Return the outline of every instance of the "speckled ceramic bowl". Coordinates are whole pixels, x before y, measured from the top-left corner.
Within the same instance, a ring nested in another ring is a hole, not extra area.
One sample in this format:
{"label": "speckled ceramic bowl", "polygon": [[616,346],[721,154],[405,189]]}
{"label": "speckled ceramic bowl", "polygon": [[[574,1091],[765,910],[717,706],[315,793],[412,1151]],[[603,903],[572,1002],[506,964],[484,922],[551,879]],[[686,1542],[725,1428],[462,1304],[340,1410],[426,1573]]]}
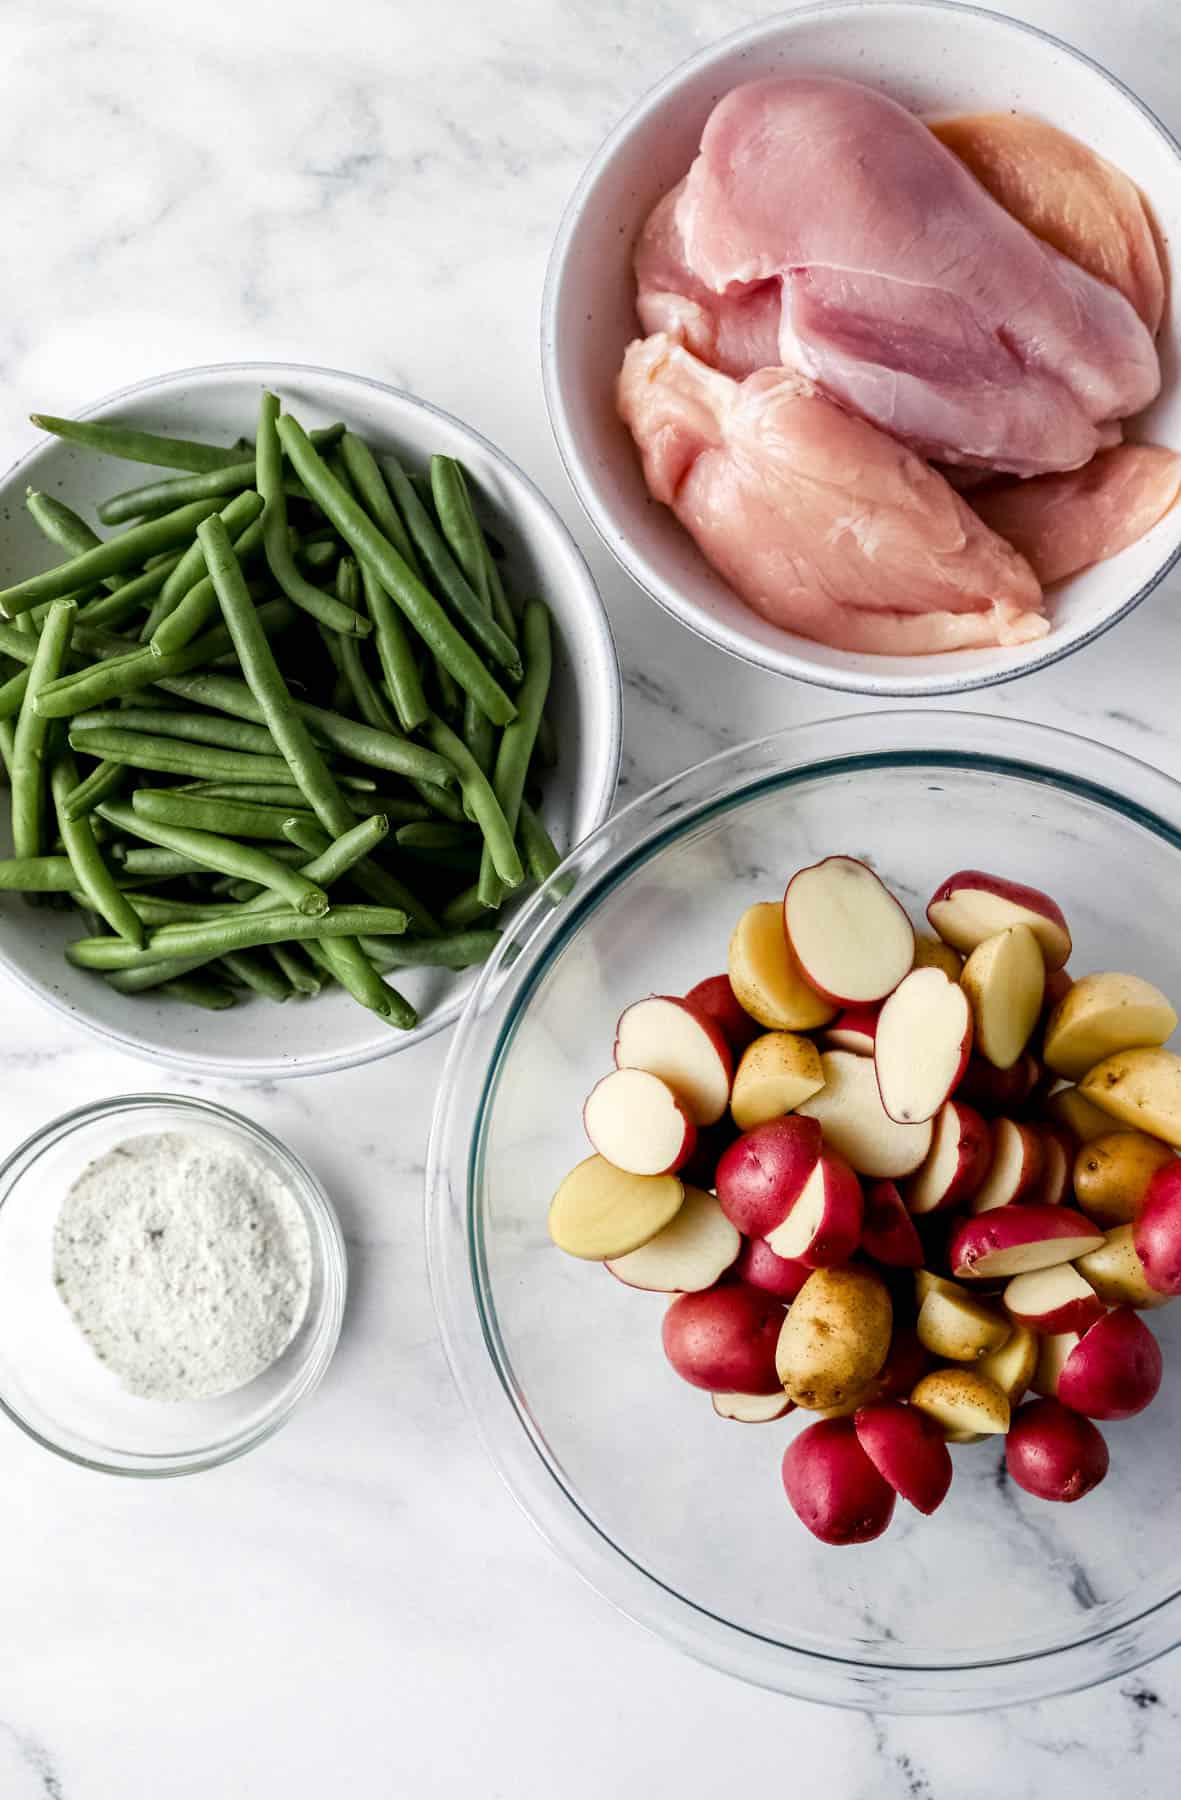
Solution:
{"label": "speckled ceramic bowl", "polygon": [[[1056,586],[1050,597],[1051,632],[1035,644],[913,657],[872,656],[837,650],[778,629],[743,605],[667,509],[649,498],[631,437],[614,412],[614,387],[625,346],[637,333],[631,256],[636,237],[653,204],[683,176],[695,154],[703,125],[717,100],[740,83],[793,69],[825,71],[879,87],[923,116],[1012,108],[1042,117],[1079,137],[1128,173],[1146,194],[1165,246],[1181,244],[1181,150],[1165,128],[1126,87],[1084,55],[1034,27],[975,7],[926,0],[846,1],[761,20],[698,54],[663,80],[621,121],[591,161],[567,210],[552,254],[543,309],[542,358],[551,421],[571,482],[592,523],[627,572],[659,605],[706,641],[756,666],[835,688],[883,696],[950,694],[1000,682],[1059,660],[1105,631],[1149,595],[1181,554],[1181,505],[1123,553]],[[1128,434],[1181,448],[1181,322],[1175,296],[1160,339],[1165,379],[1162,395]]]}

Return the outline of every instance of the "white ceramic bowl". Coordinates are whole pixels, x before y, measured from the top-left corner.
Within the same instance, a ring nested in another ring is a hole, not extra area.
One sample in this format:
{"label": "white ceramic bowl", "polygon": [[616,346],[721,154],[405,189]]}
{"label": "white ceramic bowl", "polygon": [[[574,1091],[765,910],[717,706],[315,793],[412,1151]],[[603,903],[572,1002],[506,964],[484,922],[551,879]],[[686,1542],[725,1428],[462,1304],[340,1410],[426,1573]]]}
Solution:
{"label": "white ceramic bowl", "polygon": [[[631,252],[650,207],[686,172],[714,103],[736,85],[791,68],[820,70],[879,87],[923,116],[1009,108],[1037,115],[1076,135],[1127,172],[1146,195],[1165,243],[1181,244],[1181,148],[1135,96],[1083,54],[1029,25],[972,7],[907,0],[867,4],[854,0],[762,21],[702,52],[663,80],[615,129],[590,164],[568,208],[552,255],[543,310],[542,357],[550,418],[570,479],[593,524],[628,573],[667,611],[710,643],[763,668],[844,690],[885,696],[955,693],[1005,680],[1057,660],[1106,630],[1149,594],[1181,553],[1181,506],[1124,553],[1061,584],[1051,595],[1052,631],[1031,646],[908,657],[874,657],[835,650],[780,630],[748,610],[706,562],[669,510],[649,499],[631,439],[614,411],[614,384],[625,346],[637,334]],[[1181,448],[1178,307],[1174,304],[1162,332],[1163,394],[1130,434]]]}
{"label": "white ceramic bowl", "polygon": [[[383,383],[326,369],[279,363],[252,363],[185,370],[136,385],[84,409],[87,417],[113,418],[151,430],[225,442],[252,431],[260,393],[271,387],[310,428],[344,419],[375,446],[419,464],[438,451],[463,459],[491,507],[517,591],[542,593],[555,619],[555,659],[550,713],[560,733],[561,758],[547,780],[545,812],[560,848],[571,848],[606,819],[614,799],[621,749],[621,694],[617,659],[605,611],[583,557],[555,511],[528,478],[486,439],[450,415]],[[253,1001],[221,1013],[206,1013],[166,1000],[118,995],[98,977],[65,964],[61,947],[79,929],[76,917],[31,908],[17,895],[0,895],[0,968],[57,1010],[122,1048],[195,1073],[262,1079],[332,1071],[396,1052],[429,1036],[458,1017],[475,976],[435,970],[399,973],[398,985],[418,1007],[422,1021],[412,1032],[394,1032],[339,991],[279,1008]],[[129,484],[129,466],[50,439],[16,464],[0,482],[0,582],[8,583],[54,560],[22,504],[27,485],[43,489],[93,516],[94,503]],[[6,795],[0,792],[0,855],[11,854]]]}

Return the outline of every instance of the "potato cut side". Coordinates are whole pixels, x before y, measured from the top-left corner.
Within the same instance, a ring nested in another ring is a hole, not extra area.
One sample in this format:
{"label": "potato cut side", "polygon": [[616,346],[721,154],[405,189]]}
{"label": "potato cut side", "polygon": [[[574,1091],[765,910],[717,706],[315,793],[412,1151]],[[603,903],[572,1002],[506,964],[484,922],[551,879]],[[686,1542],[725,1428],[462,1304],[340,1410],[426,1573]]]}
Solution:
{"label": "potato cut side", "polygon": [[626,1008],[618,1021],[615,1045],[616,1068],[641,1070],[660,1078],[683,1104],[693,1122],[700,1127],[715,1123],[728,1107],[733,1070],[731,1045],[713,1018],[679,997],[653,995]]}
{"label": "potato cut side", "polygon": [[931,1146],[933,1128],[930,1120],[912,1124],[893,1121],[882,1104],[873,1060],[852,1053],[836,1051],[821,1056],[825,1087],[797,1108],[798,1114],[816,1119],[821,1124],[826,1142],[864,1176],[896,1178],[913,1172],[923,1162]]}
{"label": "potato cut side", "polygon": [[998,1350],[1010,1336],[1011,1327],[1006,1319],[967,1293],[957,1292],[950,1295],[936,1290],[929,1293],[920,1306],[916,1328],[920,1342],[935,1356],[957,1362],[976,1362],[989,1353]]}
{"label": "potato cut side", "polygon": [[952,981],[958,981],[963,967],[964,957],[958,950],[935,935],[916,933],[913,967],[917,969],[929,967],[938,968]]}
{"label": "potato cut side", "polygon": [[635,1288],[665,1293],[698,1292],[713,1286],[734,1263],[742,1246],[741,1235],[726,1217],[714,1195],[686,1185],[682,1206],[667,1226],[633,1252],[607,1260],[607,1266],[620,1281]]}
{"label": "potato cut side", "polygon": [[976,1368],[947,1368],[933,1371],[922,1378],[911,1393],[910,1402],[934,1420],[947,1434],[962,1433],[986,1435],[1007,1433],[1010,1421],[1010,1403],[998,1385]]}
{"label": "potato cut side", "polygon": [[1079,1085],[1079,1092],[1111,1117],[1164,1140],[1175,1147],[1181,1145],[1181,1057],[1163,1049],[1142,1048],[1116,1053],[1088,1072]]}
{"label": "potato cut side", "polygon": [[989,1168],[992,1156],[992,1133],[990,1127],[975,1109],[958,1100],[950,1100],[941,1108],[934,1121],[931,1147],[922,1164],[906,1184],[904,1199],[910,1212],[919,1216],[956,1206],[970,1200],[978,1190]]}
{"label": "potato cut side", "polygon": [[965,991],[936,968],[911,971],[882,1005],[874,1040],[874,1059],[882,1102],[889,1116],[899,1122],[914,1123],[932,1119],[949,1097],[965,1069],[971,1049],[973,1026],[972,1011]]}
{"label": "potato cut side", "polygon": [[1027,925],[1017,925],[982,942],[967,959],[960,982],[970,1002],[974,1018],[976,1048],[990,1064],[1003,1071],[1012,1068],[1023,1054],[1041,1013],[1045,985],[1045,966],[1039,942]]}
{"label": "potato cut side", "polygon": [[912,967],[914,955],[914,930],[901,906],[867,864],[845,856],[833,856],[798,872],[789,883],[784,900],[784,920],[787,938],[805,976],[818,991],[845,1005],[877,1001],[890,994]]}
{"label": "potato cut side", "polygon": [[767,1033],[754,1040],[743,1053],[736,1072],[731,1097],[731,1113],[739,1129],[746,1130],[791,1111],[822,1088],[824,1080],[819,1051],[810,1039],[793,1032],[779,1031]]}
{"label": "potato cut side", "polygon": [[987,1174],[972,1199],[972,1212],[981,1213],[1020,1200],[1032,1192],[1042,1172],[1044,1159],[1044,1147],[1041,1139],[1032,1127],[1001,1118],[994,1122],[992,1157]]}
{"label": "potato cut side", "polygon": [[1026,1326],[1014,1324],[1012,1331],[1004,1344],[981,1359],[977,1366],[978,1371],[994,1381],[1012,1405],[1016,1405],[1033,1380],[1037,1365],[1039,1350],[1039,1340],[1037,1334]]}
{"label": "potato cut side", "polygon": [[1112,1116],[1082,1094],[1077,1086],[1063,1084],[1053,1091],[1045,1101],[1045,1112],[1054,1123],[1069,1129],[1083,1144],[1111,1132],[1112,1128]]}
{"label": "potato cut side", "polygon": [[947,1255],[953,1274],[962,1279],[973,1280],[1009,1277],[1071,1261],[1098,1247],[1103,1235],[1084,1216],[1067,1207],[1016,1202],[966,1219],[953,1234]]}
{"label": "potato cut side", "polygon": [[657,1175],[675,1171],[691,1156],[696,1144],[696,1129],[684,1105],[662,1079],[640,1069],[617,1069],[598,1082],[586,1101],[583,1115],[585,1131],[594,1149],[617,1167],[633,1174]]}
{"label": "potato cut side", "polygon": [[1108,1305],[1128,1304],[1139,1310],[1148,1310],[1166,1304],[1169,1296],[1156,1291],[1150,1285],[1135,1245],[1132,1223],[1125,1223],[1108,1230],[1103,1244],[1078,1258],[1077,1267],[1101,1301]]}
{"label": "potato cut side", "polygon": [[1078,979],[1054,1009],[1046,1026],[1043,1054],[1046,1064],[1057,1074],[1077,1082],[1105,1058],[1119,1051],[1164,1045],[1178,1025],[1178,1015],[1166,996],[1156,987],[1136,975],[1113,972],[1088,974]]}
{"label": "potato cut side", "polygon": [[638,1176],[618,1169],[597,1154],[584,1160],[563,1180],[552,1200],[549,1213],[549,1232],[555,1244],[570,1255],[586,1260],[601,1261],[621,1257],[645,1244],[673,1220],[683,1203],[685,1188],[676,1175]]}
{"label": "potato cut side", "polygon": [[781,903],[763,902],[750,906],[737,923],[730,940],[728,955],[728,975],[737,1001],[750,1016],[769,1030],[808,1031],[824,1025],[833,1019],[839,1009],[810,986],[786,940]]}
{"label": "potato cut side", "polygon": [[712,1398],[713,1409],[719,1417],[743,1423],[759,1423],[772,1422],[783,1417],[793,1409],[793,1404],[787,1394],[756,1395],[740,1393],[713,1393]]}
{"label": "potato cut side", "polygon": [[959,950],[969,954],[989,938],[1018,925],[1032,931],[1039,943],[1046,969],[1054,971],[1064,966],[1071,953],[1071,935],[1062,911],[1050,897],[1039,890],[980,870],[962,870],[946,879],[929,902],[926,916],[941,938]]}

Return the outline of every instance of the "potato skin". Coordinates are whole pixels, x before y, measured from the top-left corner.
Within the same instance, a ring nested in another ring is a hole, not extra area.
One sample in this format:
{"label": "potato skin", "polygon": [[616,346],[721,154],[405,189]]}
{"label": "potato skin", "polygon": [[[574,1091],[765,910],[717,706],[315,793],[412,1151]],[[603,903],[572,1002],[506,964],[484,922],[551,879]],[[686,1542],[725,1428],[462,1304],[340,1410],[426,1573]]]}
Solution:
{"label": "potato skin", "polygon": [[1073,1181],[1077,1204],[1084,1213],[1106,1229],[1130,1223],[1156,1170],[1176,1160],[1173,1150],[1160,1140],[1138,1131],[1126,1129],[1110,1131],[1082,1145],[1075,1156]]}
{"label": "potato skin", "polygon": [[893,1315],[889,1292],[882,1278],[871,1270],[855,1267],[817,1269],[809,1278],[795,1300],[781,1330],[776,1358],[778,1372],[786,1390],[797,1406],[816,1411],[840,1406],[863,1391],[883,1366],[890,1348]]}

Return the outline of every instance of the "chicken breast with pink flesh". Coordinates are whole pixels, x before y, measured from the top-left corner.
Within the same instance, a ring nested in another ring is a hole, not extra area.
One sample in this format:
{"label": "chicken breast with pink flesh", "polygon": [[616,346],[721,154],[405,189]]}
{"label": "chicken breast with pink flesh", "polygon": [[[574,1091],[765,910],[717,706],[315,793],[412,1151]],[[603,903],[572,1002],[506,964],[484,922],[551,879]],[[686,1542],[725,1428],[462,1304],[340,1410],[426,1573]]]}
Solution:
{"label": "chicken breast with pink flesh", "polygon": [[726,295],[715,294],[690,271],[684,259],[684,248],[675,214],[683,181],[659,202],[647,220],[636,247],[634,262],[637,287],[637,311],[644,334],[667,333],[697,356],[729,374],[741,376],[779,360],[780,281],[755,282],[750,288]]}
{"label": "chicken breast with pink flesh", "polygon": [[641,452],[647,484],[654,497],[670,506],[710,561],[747,605],[785,629],[848,651],[906,655],[1023,642],[1046,634],[1040,587],[1028,564],[981,520],[935,471],[899,442],[841,408],[793,370],[769,367],[739,382],[710,367],[665,334],[631,344],[619,380],[617,405]]}
{"label": "chicken breast with pink flesh", "polygon": [[991,529],[1005,538],[1029,561],[1042,583],[1051,584],[1114,555],[1138,540],[1170,510],[1181,492],[1181,456],[1163,447],[1131,443],[1100,452],[1084,469],[1027,480],[1007,482],[972,496],[972,507]]}
{"label": "chicken breast with pink flesh", "polygon": [[714,108],[675,210],[687,266],[717,295],[779,276],[783,284],[779,346],[781,363],[797,368],[833,397],[931,459],[1028,475],[1080,466],[1096,452],[1103,423],[1137,412],[1155,397],[1161,376],[1151,335],[1124,296],[1042,243],[1007,213],[916,117],[877,90],[836,78],[800,74],[737,87]]}
{"label": "chicken breast with pink flesh", "polygon": [[1127,176],[1074,137],[1043,121],[1005,112],[958,117],[930,124],[930,128],[1008,212],[1042,240],[1103,281],[1121,291],[1153,334],[1159,329],[1165,302],[1165,278],[1154,233],[1141,193]]}

